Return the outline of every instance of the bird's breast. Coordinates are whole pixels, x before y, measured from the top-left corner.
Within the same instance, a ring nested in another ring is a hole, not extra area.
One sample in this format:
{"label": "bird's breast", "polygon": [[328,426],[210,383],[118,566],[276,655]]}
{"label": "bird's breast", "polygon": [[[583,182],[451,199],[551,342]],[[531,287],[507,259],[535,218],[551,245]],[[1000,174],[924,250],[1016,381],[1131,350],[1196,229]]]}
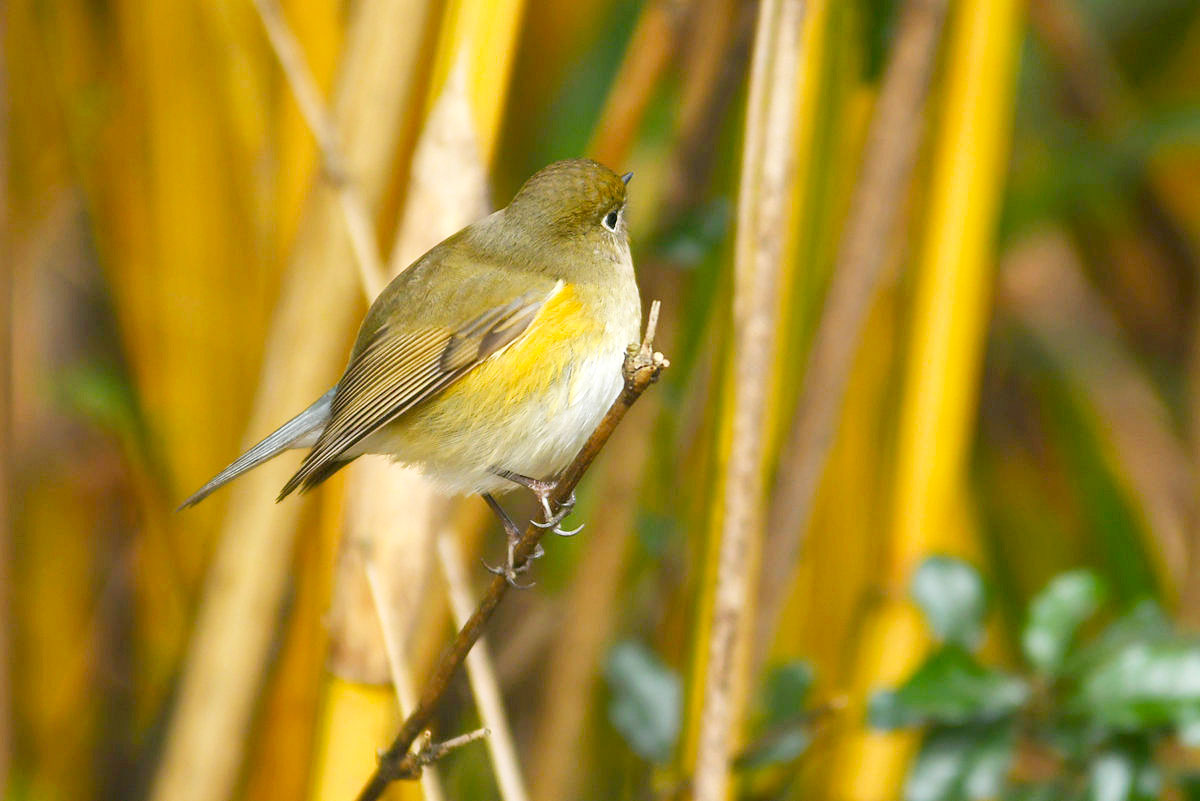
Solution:
{"label": "bird's breast", "polygon": [[574,456],[616,396],[622,384],[621,367],[625,347],[637,336],[637,294],[632,298],[632,315],[624,302],[615,307],[576,285],[563,284],[552,294],[524,334],[462,377],[445,391],[397,421],[374,443],[400,460],[421,464],[451,488],[466,491],[494,490],[489,471],[497,468],[542,478],[552,475]]}

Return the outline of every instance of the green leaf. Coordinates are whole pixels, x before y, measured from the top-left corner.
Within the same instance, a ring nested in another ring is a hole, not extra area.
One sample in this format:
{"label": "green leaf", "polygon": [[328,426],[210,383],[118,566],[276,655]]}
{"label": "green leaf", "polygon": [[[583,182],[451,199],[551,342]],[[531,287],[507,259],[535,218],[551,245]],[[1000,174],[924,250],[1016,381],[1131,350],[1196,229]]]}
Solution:
{"label": "green leaf", "polygon": [[814,673],[810,664],[803,661],[793,661],[773,668],[765,680],[762,693],[763,722],[768,726],[776,725],[804,714],[804,706],[814,678]]}
{"label": "green leaf", "polygon": [[1154,801],[1159,798],[1162,787],[1162,777],[1157,767],[1149,759],[1145,753],[1133,753],[1124,749],[1109,749],[1095,757],[1088,766],[1088,785],[1085,798],[1089,801]]}
{"label": "green leaf", "polygon": [[801,756],[811,743],[812,737],[805,722],[798,721],[771,731],[751,745],[735,760],[735,767],[741,769],[789,763]]}
{"label": "green leaf", "polygon": [[944,556],[934,556],[925,560],[914,574],[910,590],[914,599],[922,609],[931,627],[941,640],[973,648],[981,638],[983,618],[986,610],[986,590],[982,577],[974,567],[962,560]]}
{"label": "green leaf", "polygon": [[1009,726],[990,727],[958,727],[937,729],[927,737],[906,779],[903,798],[907,801],[970,801],[1000,797],[1013,758],[1014,740]]}
{"label": "green leaf", "polygon": [[653,652],[636,642],[622,642],[613,647],[608,658],[606,676],[612,696],[608,707],[609,719],[636,753],[647,760],[660,763],[670,759],[680,730],[682,706],[682,686],[678,675],[659,660]]}
{"label": "green leaf", "polygon": [[1100,578],[1090,570],[1077,570],[1057,576],[1031,601],[1028,621],[1022,634],[1022,646],[1027,659],[1038,670],[1052,674],[1059,673],[1068,649],[1079,626],[1096,611],[1105,598],[1106,590]]}
{"label": "green leaf", "polygon": [[1136,731],[1166,727],[1177,727],[1190,734],[1200,718],[1200,642],[1177,637],[1167,639],[1153,638],[1129,641],[1092,665],[1080,677],[1078,689],[1072,700],[1074,708],[1100,725],[1119,731]]}
{"label": "green leaf", "polygon": [[1108,625],[1095,640],[1078,649],[1068,657],[1063,671],[1077,677],[1084,676],[1101,664],[1112,659],[1115,655],[1130,645],[1136,643],[1168,641],[1175,636],[1172,623],[1158,604],[1150,599],[1136,605],[1129,611]]}
{"label": "green leaf", "polygon": [[933,723],[954,725],[975,722],[996,721],[1018,710],[1028,697],[1029,687],[1020,678],[982,666],[960,647],[951,645],[934,652],[916,672],[897,690],[876,693],[870,702],[868,714],[872,725],[888,729]]}
{"label": "green leaf", "polygon": [[805,709],[805,702],[814,677],[812,666],[803,661],[794,661],[772,668],[764,683],[760,700],[761,716],[760,733],[737,760],[736,767],[751,768],[794,761],[805,751],[811,742],[810,726],[811,720]]}

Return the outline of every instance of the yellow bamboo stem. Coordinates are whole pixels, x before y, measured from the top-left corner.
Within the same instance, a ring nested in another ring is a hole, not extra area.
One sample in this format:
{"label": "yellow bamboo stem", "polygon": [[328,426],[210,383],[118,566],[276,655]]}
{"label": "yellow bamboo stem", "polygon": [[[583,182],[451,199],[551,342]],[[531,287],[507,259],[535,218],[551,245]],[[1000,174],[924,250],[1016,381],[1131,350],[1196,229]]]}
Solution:
{"label": "yellow bamboo stem", "polygon": [[[923,250],[916,268],[916,285],[900,409],[891,520],[883,578],[885,601],[867,617],[855,670],[853,691],[859,703],[875,688],[898,682],[914,668],[927,642],[923,624],[905,597],[906,584],[921,558],[936,550],[969,551],[969,540],[955,523],[963,486],[963,472],[977,390],[988,311],[992,238],[1008,149],[1020,3],[1016,0],[980,0],[959,5],[952,20],[940,132],[934,154]],[[865,731],[850,735],[835,752],[831,797],[856,801],[896,796],[914,741],[911,735]]]}
{"label": "yellow bamboo stem", "polygon": [[[322,711],[317,727],[320,732],[337,731],[337,741],[322,740],[316,756],[311,799],[353,799],[362,777],[369,774],[375,764],[375,751],[386,738],[395,724],[396,714],[395,695],[390,687],[365,684],[331,677],[325,689]],[[417,783],[406,783],[393,792],[392,801],[416,801],[422,797]],[[353,720],[355,725],[347,727],[339,724]],[[333,748],[333,753],[326,752],[326,748]]]}

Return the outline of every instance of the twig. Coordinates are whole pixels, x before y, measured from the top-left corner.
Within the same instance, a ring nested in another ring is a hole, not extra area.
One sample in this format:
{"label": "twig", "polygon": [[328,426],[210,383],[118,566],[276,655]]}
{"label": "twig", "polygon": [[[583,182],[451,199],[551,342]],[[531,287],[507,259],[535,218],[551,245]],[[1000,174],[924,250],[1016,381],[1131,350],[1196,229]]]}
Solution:
{"label": "twig", "polygon": [[[433,670],[417,706],[404,722],[391,746],[381,754],[376,770],[358,796],[358,801],[376,801],[394,779],[411,778],[415,757],[409,753],[411,745],[433,716],[436,707],[454,675],[479,637],[509,588],[508,580],[498,575],[492,581],[474,612],[460,630]],[[558,480],[552,502],[558,504],[566,501],[612,433],[632,405],[669,364],[662,354],[652,350],[660,303],[656,300],[651,306],[645,337],[641,346],[630,345],[623,368],[624,388],[575,459]],[[514,558],[517,563],[524,562],[545,533],[543,528],[530,524],[515,549]]]}
{"label": "twig", "polygon": [[739,189],[734,266],[733,326],[733,392],[728,459],[725,469],[721,527],[694,770],[695,801],[720,801],[727,796],[734,727],[741,715],[748,634],[753,622],[747,606],[753,602],[761,552],[764,485],[765,425],[779,308],[777,294],[786,257],[787,221],[796,173],[795,136],[805,5],[803,0],[763,0],[759,10],[752,60],[744,146]]}
{"label": "twig", "polygon": [[424,768],[431,765],[445,756],[452,751],[489,736],[491,732],[485,727],[449,739],[438,743],[433,743],[431,733],[426,730],[421,735],[423,742],[417,751],[409,754],[409,758],[405,760],[405,774],[396,778],[409,779],[416,779],[421,778]]}
{"label": "twig", "polygon": [[[481,640],[466,658],[468,677],[482,723],[493,733],[487,743],[502,801],[528,801],[529,795],[523,779],[494,668],[485,642]],[[435,536],[438,555],[456,625],[463,626],[472,612],[472,603],[462,557],[452,532],[442,529]]]}
{"label": "twig", "polygon": [[299,44],[287,24],[277,0],[254,0],[254,4],[302,114],[318,145],[324,174],[336,192],[343,214],[368,304],[375,298],[384,286],[384,272],[382,260],[375,242],[372,225],[363,200],[346,165],[333,120],[321,98],[320,92],[304,58]]}
{"label": "twig", "polygon": [[792,419],[796,422],[782,451],[771,498],[753,663],[756,670],[770,644],[797,559],[814,498],[833,439],[855,353],[885,261],[885,248],[903,202],[921,129],[922,113],[947,0],[909,0],[903,9],[897,39],[888,64],[866,144],[861,175],[856,188],[801,393]]}

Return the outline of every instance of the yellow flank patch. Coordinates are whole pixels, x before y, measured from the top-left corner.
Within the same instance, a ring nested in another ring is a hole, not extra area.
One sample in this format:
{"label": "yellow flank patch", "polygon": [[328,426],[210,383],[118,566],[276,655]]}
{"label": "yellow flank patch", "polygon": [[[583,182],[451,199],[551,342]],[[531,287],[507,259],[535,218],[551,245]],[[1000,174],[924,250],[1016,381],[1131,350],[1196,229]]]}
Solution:
{"label": "yellow flank patch", "polygon": [[594,319],[580,300],[574,287],[566,283],[550,297],[525,332],[509,346],[470,371],[450,387],[441,397],[442,402],[468,401],[480,412],[499,410],[547,390],[550,385],[578,355],[577,348],[586,346],[588,335],[597,331]]}

